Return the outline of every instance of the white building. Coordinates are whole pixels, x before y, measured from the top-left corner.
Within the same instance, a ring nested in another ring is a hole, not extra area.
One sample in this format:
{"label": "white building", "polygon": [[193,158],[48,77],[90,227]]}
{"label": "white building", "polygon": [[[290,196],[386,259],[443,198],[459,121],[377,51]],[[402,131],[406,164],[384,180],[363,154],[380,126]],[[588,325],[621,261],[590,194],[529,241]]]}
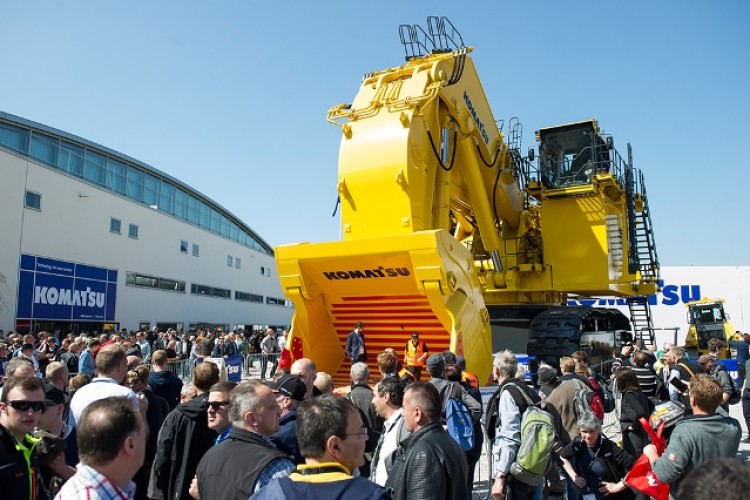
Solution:
{"label": "white building", "polygon": [[206,325],[235,329],[255,325],[288,326],[293,311],[281,292],[272,247],[243,222],[203,194],[168,175],[130,157],[56,129],[0,112],[0,273],[6,280],[0,283],[0,329],[83,331],[157,326],[190,330]]}

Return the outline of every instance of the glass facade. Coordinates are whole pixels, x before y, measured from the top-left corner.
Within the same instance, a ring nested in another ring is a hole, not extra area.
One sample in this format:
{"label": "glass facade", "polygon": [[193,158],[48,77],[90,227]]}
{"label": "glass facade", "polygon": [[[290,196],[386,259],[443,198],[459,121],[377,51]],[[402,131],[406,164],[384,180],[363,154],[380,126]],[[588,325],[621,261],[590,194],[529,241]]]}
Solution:
{"label": "glass facade", "polygon": [[251,229],[227,212],[189,188],[131,161],[94,148],[89,145],[75,144],[69,140],[39,131],[23,125],[0,120],[0,147],[31,158],[56,170],[137,202],[265,254],[273,256],[273,249],[255,234]]}

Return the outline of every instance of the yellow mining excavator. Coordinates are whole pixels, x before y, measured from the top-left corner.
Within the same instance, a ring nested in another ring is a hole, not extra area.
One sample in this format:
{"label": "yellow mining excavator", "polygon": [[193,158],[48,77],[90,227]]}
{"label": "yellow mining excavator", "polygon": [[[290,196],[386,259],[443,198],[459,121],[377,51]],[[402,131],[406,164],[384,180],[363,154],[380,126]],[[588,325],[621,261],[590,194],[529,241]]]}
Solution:
{"label": "yellow mining excavator", "polygon": [[342,241],[285,245],[275,250],[282,289],[296,307],[290,332],[292,356],[315,359],[318,369],[336,374],[341,382],[347,379],[349,362],[344,352],[345,338],[357,322],[363,322],[371,367],[376,353],[389,346],[401,354],[412,331],[418,331],[432,353],[448,349],[465,356],[469,368],[484,382],[491,371],[493,344],[490,312],[527,307],[534,312],[564,305],[570,295],[642,298],[656,292],[658,269],[642,179],[630,162],[622,159],[594,119],[538,130],[538,152],[520,153],[520,122],[511,119],[507,141],[493,115],[467,46],[447,18],[430,17],[426,29],[414,24],[398,26],[406,54],[406,64],[365,75],[353,103],[331,107],[327,119],[341,128],[337,191],[341,207]]}

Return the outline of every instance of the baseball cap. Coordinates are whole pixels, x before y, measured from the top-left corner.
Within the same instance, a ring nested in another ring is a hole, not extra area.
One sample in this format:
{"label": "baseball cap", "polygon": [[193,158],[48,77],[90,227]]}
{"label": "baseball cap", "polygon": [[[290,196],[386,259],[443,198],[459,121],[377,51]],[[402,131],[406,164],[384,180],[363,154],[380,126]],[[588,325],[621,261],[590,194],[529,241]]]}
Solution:
{"label": "baseball cap", "polygon": [[61,404],[65,404],[65,396],[63,392],[52,384],[44,383],[45,399],[45,405],[52,406],[60,405]]}
{"label": "baseball cap", "polygon": [[282,394],[285,396],[298,401],[304,401],[307,389],[303,381],[299,377],[292,375],[284,375],[276,382],[269,382],[268,384],[274,392]]}
{"label": "baseball cap", "polygon": [[432,354],[427,360],[426,365],[428,370],[431,375],[440,375],[445,369],[445,362],[442,356],[436,354]]}
{"label": "baseball cap", "polygon": [[555,368],[548,366],[540,366],[538,369],[537,376],[538,382],[541,386],[547,384],[555,378],[557,374]]}

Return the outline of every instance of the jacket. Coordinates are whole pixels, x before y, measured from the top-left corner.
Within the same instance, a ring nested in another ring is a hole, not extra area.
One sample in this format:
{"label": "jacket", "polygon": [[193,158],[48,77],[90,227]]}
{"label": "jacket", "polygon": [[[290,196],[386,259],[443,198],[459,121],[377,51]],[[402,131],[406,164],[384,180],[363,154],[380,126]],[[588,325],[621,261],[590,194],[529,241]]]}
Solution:
{"label": "jacket", "polygon": [[737,420],[725,414],[716,413],[708,416],[689,415],[685,417],[676,424],[671,434],[665,451],[653,464],[653,470],[656,476],[663,482],[672,484],[671,493],[675,494],[680,480],[698,466],[714,458],[734,458],[738,450],[741,434],[741,427]]}
{"label": "jacket", "polygon": [[149,385],[154,394],[163,398],[166,400],[170,411],[174,410],[180,402],[180,395],[183,383],[180,379],[170,372],[166,371],[151,372],[149,379]]}
{"label": "jacket", "polygon": [[[27,499],[34,500],[40,500],[48,498],[41,484],[41,480],[34,450],[38,440],[27,434],[24,440],[24,444],[30,451],[30,468],[27,463],[24,453],[16,448],[16,441],[12,434],[4,427],[0,425],[0,483],[4,498],[23,500]],[[31,474],[32,481],[28,480]]]}
{"label": "jacket", "polygon": [[349,392],[347,397],[363,412],[367,421],[363,423],[367,425],[379,435],[382,431],[383,425],[383,419],[378,416],[372,403],[373,397],[373,391],[368,385],[360,384],[351,385],[351,391]]}
{"label": "jacket", "polygon": [[435,500],[439,499],[454,500],[468,500],[467,477],[468,466],[463,451],[438,422],[433,422],[421,428],[405,439],[397,453],[385,487],[392,488],[393,500]]}
{"label": "jacket", "polygon": [[356,499],[379,500],[390,500],[391,496],[387,490],[362,477],[352,477],[342,464],[325,462],[315,466],[300,466],[297,472],[292,473],[289,477],[273,480],[265,487],[252,496],[251,500],[279,500],[283,499],[292,500],[302,499],[311,500],[343,500]]}
{"label": "jacket", "polygon": [[[553,406],[556,411],[560,415],[563,433],[560,437],[563,443],[569,442],[578,435],[577,420],[579,416],[575,407],[575,394],[578,386],[574,380],[579,380],[571,378],[563,380],[547,397],[547,404]],[[582,384],[587,388],[587,392],[591,390],[588,385]]]}
{"label": "jacket", "polygon": [[189,499],[188,489],[197,469],[198,464],[205,453],[212,447],[217,436],[216,432],[208,428],[207,419],[207,404],[208,394],[204,393],[192,400],[179,406],[168,415],[159,434],[156,457],[154,463],[157,487],[162,491],[165,500]]}
{"label": "jacket", "polygon": [[303,464],[304,460],[300,452],[296,433],[297,425],[297,412],[295,408],[279,418],[279,430],[271,436],[271,440],[276,446],[281,451],[291,459],[296,464]]}
{"label": "jacket", "polygon": [[471,413],[473,422],[477,422],[481,418],[482,404],[472,397],[469,393],[459,382],[455,382],[440,378],[433,377],[428,381],[437,388],[441,399],[441,416],[444,417],[448,400],[452,398],[463,402]]}
{"label": "jacket", "polygon": [[346,341],[346,352],[349,359],[354,361],[358,360],[360,348],[363,348],[365,359],[367,355],[364,338],[364,334],[361,332],[353,331],[348,334]]}
{"label": "jacket", "polygon": [[605,498],[615,500],[633,499],[633,493],[629,488],[620,493],[605,495],[598,491],[598,484],[603,481],[610,482],[617,482],[623,479],[635,462],[635,458],[619,447],[612,441],[600,435],[595,455],[599,462],[593,463],[586,446],[580,437],[576,437],[561,450],[560,456],[574,463],[574,467],[577,473],[585,478],[588,484],[596,486],[585,491],[590,494],[595,494],[597,498]]}
{"label": "jacket", "polygon": [[276,458],[288,459],[287,455],[273,447],[267,440],[258,434],[237,427],[233,427],[227,439],[206,452],[197,468],[199,490],[201,498],[229,500],[229,499],[246,500],[254,491],[257,480],[263,470]]}

